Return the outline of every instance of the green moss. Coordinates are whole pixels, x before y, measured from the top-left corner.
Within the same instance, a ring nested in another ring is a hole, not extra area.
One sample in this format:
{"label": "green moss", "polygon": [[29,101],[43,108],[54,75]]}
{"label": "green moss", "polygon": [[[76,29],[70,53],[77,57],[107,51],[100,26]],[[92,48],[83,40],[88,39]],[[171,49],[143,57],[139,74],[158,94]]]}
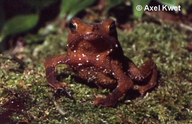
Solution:
{"label": "green moss", "polygon": [[[0,55],[0,92],[1,106],[10,99],[21,99],[25,101],[24,111],[17,113],[16,111],[12,113],[12,121],[17,122],[22,120],[26,120],[31,123],[118,123],[167,123],[192,123],[192,101],[192,85],[192,73],[191,69],[192,53],[185,48],[187,42],[186,39],[192,36],[187,36],[185,32],[171,25],[156,25],[158,24],[143,22],[145,23],[133,24],[135,25],[132,31],[126,31],[118,30],[119,38],[126,56],[132,59],[135,63],[139,65],[149,58],[151,58],[156,62],[159,72],[158,86],[153,91],[149,92],[143,97],[138,97],[132,100],[129,99],[121,100],[115,108],[107,108],[97,107],[92,104],[91,99],[94,98],[94,94],[100,94],[105,95],[109,93],[109,90],[100,90],[76,81],[72,76],[61,78],[69,83],[67,89],[73,96],[75,100],[69,99],[63,92],[58,96],[54,96],[54,90],[48,86],[46,81],[43,63],[43,59],[47,56],[59,54],[66,52],[66,31],[63,33],[59,31],[55,34],[47,35],[43,44],[34,44],[25,46],[25,49],[22,54],[24,64],[22,65],[11,57],[6,55]],[[1,108],[1,112],[5,112],[5,107]],[[64,66],[60,66],[59,69]]]}

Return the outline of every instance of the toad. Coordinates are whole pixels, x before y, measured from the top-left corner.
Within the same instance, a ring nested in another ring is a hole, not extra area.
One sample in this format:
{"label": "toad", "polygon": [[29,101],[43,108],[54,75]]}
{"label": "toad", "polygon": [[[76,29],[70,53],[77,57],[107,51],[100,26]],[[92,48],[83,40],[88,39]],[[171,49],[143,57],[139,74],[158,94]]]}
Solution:
{"label": "toad", "polygon": [[93,101],[94,105],[109,106],[114,106],[117,102],[127,91],[131,89],[136,90],[142,95],[147,91],[152,88],[156,85],[157,75],[157,68],[155,63],[150,59],[145,62],[139,67],[138,67],[128,58],[124,55],[121,45],[118,40],[115,21],[111,19],[107,19],[99,23],[87,23],[78,18],[72,18],[69,23],[69,27],[67,45],[67,53],[64,54],[46,58],[44,63],[46,71],[46,78],[50,86],[57,90],[62,89],[66,87],[66,83],[58,81],[56,77],[55,67],[59,64],[65,64],[69,66],[77,75],[79,77],[83,79],[88,83],[94,83],[98,86],[104,88],[109,88],[113,90],[108,96],[104,97],[97,95]]}

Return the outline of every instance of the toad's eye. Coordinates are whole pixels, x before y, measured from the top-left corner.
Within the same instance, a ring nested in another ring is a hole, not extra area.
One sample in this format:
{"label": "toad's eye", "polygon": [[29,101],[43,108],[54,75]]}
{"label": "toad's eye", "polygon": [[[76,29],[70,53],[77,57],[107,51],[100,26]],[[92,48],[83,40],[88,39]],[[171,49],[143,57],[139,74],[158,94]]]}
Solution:
{"label": "toad's eye", "polygon": [[110,24],[109,29],[109,35],[115,35],[116,33],[116,25],[114,21]]}
{"label": "toad's eye", "polygon": [[77,27],[77,23],[76,23],[72,21],[70,21],[68,25],[72,33],[74,33],[76,31]]}

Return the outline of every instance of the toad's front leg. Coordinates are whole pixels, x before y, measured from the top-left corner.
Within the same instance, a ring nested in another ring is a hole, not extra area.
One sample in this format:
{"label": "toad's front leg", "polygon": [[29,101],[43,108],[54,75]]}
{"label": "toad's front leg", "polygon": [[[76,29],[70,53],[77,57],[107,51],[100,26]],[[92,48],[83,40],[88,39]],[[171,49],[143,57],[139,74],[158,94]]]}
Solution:
{"label": "toad's front leg", "polygon": [[94,104],[104,106],[113,106],[117,103],[118,99],[130,89],[133,85],[133,81],[126,75],[124,73],[121,69],[121,67],[122,65],[116,61],[112,61],[111,63],[112,69],[114,73],[114,77],[116,78],[117,82],[118,83],[116,88],[112,91],[113,92],[106,97],[107,98],[98,97],[94,100]]}
{"label": "toad's front leg", "polygon": [[66,83],[62,82],[59,82],[56,78],[56,74],[55,69],[56,65],[61,64],[66,64],[67,60],[67,54],[64,54],[56,56],[46,58],[44,62],[45,69],[46,73],[46,78],[48,82],[49,85],[53,87],[53,88],[57,90],[60,89],[64,89],[62,88],[66,86]]}

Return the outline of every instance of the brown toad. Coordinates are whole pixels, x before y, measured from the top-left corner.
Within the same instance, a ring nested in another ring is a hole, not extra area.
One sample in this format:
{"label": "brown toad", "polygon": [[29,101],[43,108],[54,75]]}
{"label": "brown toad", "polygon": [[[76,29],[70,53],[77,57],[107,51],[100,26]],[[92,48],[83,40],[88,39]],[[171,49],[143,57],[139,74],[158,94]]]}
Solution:
{"label": "brown toad", "polygon": [[93,101],[95,105],[107,106],[111,106],[115,105],[120,97],[124,94],[130,89],[138,90],[140,94],[144,94],[148,90],[152,88],[156,85],[157,75],[157,71],[156,64],[150,59],[137,68],[137,66],[128,58],[124,54],[117,38],[117,33],[116,28],[115,21],[109,19],[105,20],[100,23],[87,23],[83,21],[78,18],[72,18],[69,24],[68,38],[67,47],[67,52],[68,53],[47,58],[45,60],[46,77],[49,85],[56,89],[61,89],[66,86],[66,83],[59,82],[56,78],[55,71],[55,66],[59,64],[66,64],[81,78],[88,82],[92,82],[101,87],[113,89],[112,93],[105,97],[98,97]]}

